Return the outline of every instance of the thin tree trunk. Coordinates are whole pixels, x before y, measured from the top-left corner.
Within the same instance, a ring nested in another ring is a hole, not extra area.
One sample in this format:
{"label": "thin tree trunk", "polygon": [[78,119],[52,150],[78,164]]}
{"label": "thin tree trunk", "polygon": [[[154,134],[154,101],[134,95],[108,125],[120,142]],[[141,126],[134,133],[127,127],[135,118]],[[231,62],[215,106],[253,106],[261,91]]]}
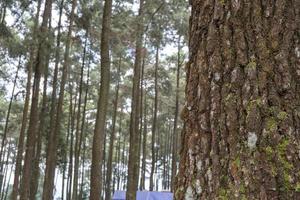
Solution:
{"label": "thin tree trunk", "polygon": [[26,150],[25,159],[23,170],[21,189],[21,195],[20,200],[28,200],[30,193],[30,178],[32,174],[32,163],[34,156],[34,147],[36,142],[37,130],[37,121],[39,121],[38,110],[39,97],[40,87],[40,81],[43,68],[45,64],[44,62],[48,52],[47,47],[48,23],[51,14],[52,6],[52,0],[46,0],[45,5],[44,13],[43,15],[43,19],[40,30],[41,34],[39,36],[36,62],[35,67],[35,71],[33,87],[31,107],[30,118],[27,136]]}
{"label": "thin tree trunk", "polygon": [[67,74],[70,60],[69,55],[70,50],[71,46],[71,40],[75,10],[77,4],[77,0],[72,0],[72,6],[69,23],[69,28],[67,37],[64,57],[64,61],[61,80],[59,97],[56,112],[55,124],[54,127],[50,128],[49,141],[47,150],[46,167],[45,172],[45,176],[43,188],[43,200],[49,200],[53,199],[53,195],[54,181],[56,164],[57,156],[56,150],[57,146],[57,142],[59,134],[61,123],[61,119],[63,111],[63,104],[64,98],[65,84],[67,80]]}
{"label": "thin tree trunk", "polygon": [[120,77],[120,70],[122,58],[120,57],[118,65],[117,75],[118,77],[116,89],[116,92],[114,102],[114,107],[112,123],[112,129],[110,137],[109,151],[108,155],[107,168],[107,176],[106,183],[105,198],[107,200],[111,200],[111,187],[112,169],[112,163],[115,138],[115,130],[117,114],[118,105],[119,95]]}
{"label": "thin tree trunk", "polygon": [[192,199],[285,199],[299,199],[300,167],[299,151],[300,141],[300,123],[299,106],[300,98],[299,47],[299,10],[300,2],[280,0],[274,1],[255,1],[191,1],[192,7],[192,15],[190,21],[190,57],[187,67],[186,105],[181,115],[185,122],[182,139],[181,157],[175,195],[175,200]]}
{"label": "thin tree trunk", "polygon": [[153,191],[154,187],[154,174],[156,162],[156,156],[157,156],[155,152],[155,142],[156,138],[157,122],[158,101],[158,74],[159,56],[159,45],[157,45],[156,50],[156,56],[155,71],[155,75],[154,73],[155,78],[154,95],[155,95],[154,100],[154,114],[152,128],[152,140],[151,145],[152,153],[152,159],[150,177],[150,186],[149,190],[152,191]]}
{"label": "thin tree trunk", "polygon": [[[11,179],[12,173],[13,175],[13,170],[10,170],[8,179],[6,188],[5,192],[2,193],[5,193],[3,200],[9,199],[7,198],[10,186]],[[14,151],[13,157],[12,161],[13,159],[12,164],[16,158],[16,151]]]}
{"label": "thin tree trunk", "polygon": [[74,172],[73,192],[73,196],[72,198],[73,200],[77,200],[78,194],[78,188],[79,170],[80,150],[81,150],[82,132],[81,133],[80,123],[82,102],[83,82],[84,71],[86,55],[87,46],[88,36],[88,30],[86,30],[85,41],[83,53],[81,71],[80,75],[79,94],[78,104],[77,113],[76,127],[75,136],[75,153]]}
{"label": "thin tree trunk", "polygon": [[15,72],[15,76],[13,84],[12,93],[10,99],[8,108],[5,123],[4,130],[2,139],[1,143],[0,156],[0,188],[2,188],[3,180],[4,158],[5,160],[4,152],[5,146],[6,148],[7,135],[9,122],[11,110],[12,105],[15,91],[17,81],[20,67],[21,65],[21,56],[19,56],[19,60],[16,73]]}
{"label": "thin tree trunk", "polygon": [[142,152],[142,164],[141,169],[140,186],[140,190],[144,190],[145,189],[145,185],[146,167],[146,163],[147,151],[146,153],[147,147],[147,125],[148,127],[147,120],[147,101],[145,87],[146,89],[146,83],[144,80],[144,65],[146,64],[143,64],[142,69],[142,93],[144,93],[143,98],[144,103],[143,120],[143,131]]}
{"label": "thin tree trunk", "polygon": [[171,191],[174,192],[174,184],[175,178],[177,171],[177,163],[178,147],[178,143],[177,145],[178,140],[177,127],[178,122],[179,104],[179,91],[180,75],[181,61],[180,56],[181,46],[180,44],[181,40],[181,36],[179,36],[178,41],[177,60],[177,66],[176,85],[176,91],[175,110],[174,118],[173,137],[172,156],[172,164],[171,183]]}
{"label": "thin tree trunk", "polygon": [[[11,152],[12,147],[10,146],[12,146],[12,142],[10,140],[7,150],[6,154],[5,152],[6,155],[4,155],[4,160],[5,158],[4,162],[5,166],[3,173],[3,184],[1,188],[0,189],[1,196],[1,200],[4,198],[5,185],[6,185],[8,175],[8,171],[9,165],[8,167],[9,161],[9,160]],[[8,183],[9,185],[9,182]]]}
{"label": "thin tree trunk", "polygon": [[140,80],[142,60],[142,52],[144,28],[143,22],[144,10],[144,0],[140,0],[140,5],[138,17],[136,41],[136,47],[134,69],[133,85],[132,94],[132,102],[131,106],[132,110],[131,112],[130,127],[130,143],[129,150],[128,169],[127,186],[126,199],[136,199],[136,190],[138,189],[139,171],[139,140],[140,134],[139,130],[140,100]]}
{"label": "thin tree trunk", "polygon": [[103,155],[103,143],[105,136],[105,132],[106,116],[108,100],[110,79],[110,64],[109,45],[110,29],[112,6],[112,0],[105,0],[104,10],[103,15],[102,32],[101,37],[101,82],[100,91],[97,108],[97,114],[93,140],[92,158],[91,173],[91,183],[90,200],[97,200],[101,199],[102,177],[102,162],[104,158]]}
{"label": "thin tree trunk", "polygon": [[80,193],[81,195],[81,199],[83,199],[83,192],[84,176],[84,172],[86,152],[86,141],[85,143],[86,137],[88,135],[84,134],[84,130],[86,127],[85,121],[86,119],[86,109],[88,97],[89,88],[90,70],[90,58],[88,64],[87,78],[85,94],[84,103],[82,119],[81,128],[81,142],[83,139],[84,144],[83,149],[82,166],[82,173],[81,177],[82,177],[81,185],[81,189]]}
{"label": "thin tree trunk", "polygon": [[119,117],[119,121],[118,126],[119,124],[119,131],[118,129],[119,134],[118,143],[118,147],[117,152],[118,150],[117,163],[117,167],[118,165],[117,169],[118,173],[117,171],[117,190],[120,190],[121,189],[120,184],[121,186],[121,170],[120,168],[122,163],[123,163],[121,159],[121,144],[122,128],[122,121],[123,107],[122,100],[121,102],[121,106],[120,104],[121,110]]}
{"label": "thin tree trunk", "polygon": [[70,94],[70,103],[69,112],[71,113],[70,118],[71,123],[70,136],[70,146],[69,163],[68,172],[67,191],[67,200],[70,200],[72,196],[72,189],[73,171],[73,153],[74,149],[73,145],[74,137],[73,135],[75,122],[74,123],[75,117],[75,112],[77,103],[77,99],[75,94],[75,102],[73,107],[72,108],[73,102],[72,98],[73,94],[73,87],[69,82]]}

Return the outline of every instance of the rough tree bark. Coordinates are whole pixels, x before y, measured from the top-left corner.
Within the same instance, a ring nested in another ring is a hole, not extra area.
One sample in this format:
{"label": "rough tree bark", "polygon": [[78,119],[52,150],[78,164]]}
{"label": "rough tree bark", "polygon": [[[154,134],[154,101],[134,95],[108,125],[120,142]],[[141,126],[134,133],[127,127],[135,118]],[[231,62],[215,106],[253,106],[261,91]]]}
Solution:
{"label": "rough tree bark", "polygon": [[254,199],[300,199],[300,177],[299,171],[300,123],[300,70],[299,12],[300,2],[279,0],[275,1],[229,1],[191,0],[192,14],[190,21],[190,58],[187,67],[186,104],[181,114],[185,122],[182,141],[180,169],[177,181],[175,199]]}
{"label": "rough tree bark", "polygon": [[91,177],[91,183],[90,200],[97,200],[101,199],[102,177],[102,171],[101,167],[104,158],[103,155],[104,154],[103,149],[105,134],[106,116],[108,100],[110,79],[110,55],[109,51],[110,29],[111,18],[112,6],[112,0],[105,0],[104,10],[103,15],[102,29],[101,40],[101,82],[100,91],[97,108],[97,112],[96,123],[94,131],[93,143],[92,152]]}
{"label": "rough tree bark", "polygon": [[36,60],[34,68],[35,73],[32,91],[32,95],[30,115],[29,125],[27,135],[26,149],[24,165],[23,169],[21,189],[21,193],[20,200],[28,200],[30,192],[30,180],[32,169],[32,163],[34,156],[34,147],[36,142],[37,130],[37,123],[35,123],[39,120],[38,111],[39,98],[40,86],[40,81],[42,73],[43,68],[45,63],[46,56],[48,52],[47,47],[48,26],[48,22],[51,14],[52,6],[52,0],[46,0],[42,23],[40,29],[40,33],[38,39],[38,44]]}
{"label": "rough tree bark", "polygon": [[139,112],[140,106],[140,75],[142,60],[142,51],[144,27],[143,23],[144,9],[144,0],[140,0],[140,4],[139,13],[137,18],[138,20],[137,24],[136,47],[135,53],[134,74],[133,80],[132,99],[131,105],[132,111],[131,110],[130,129],[130,143],[129,150],[128,169],[127,186],[126,199],[136,199],[136,191],[138,188],[139,166],[139,138],[140,134],[139,129],[139,124],[140,116],[139,118],[140,110]]}

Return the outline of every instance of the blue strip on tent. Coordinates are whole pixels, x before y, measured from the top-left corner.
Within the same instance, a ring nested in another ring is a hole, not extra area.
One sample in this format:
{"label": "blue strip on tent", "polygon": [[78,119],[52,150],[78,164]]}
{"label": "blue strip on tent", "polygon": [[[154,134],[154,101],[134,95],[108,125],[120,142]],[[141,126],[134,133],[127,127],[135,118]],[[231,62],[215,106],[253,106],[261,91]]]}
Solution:
{"label": "blue strip on tent", "polygon": [[[138,191],[136,200],[173,200],[173,194],[169,192],[156,192],[142,191]],[[112,200],[125,200],[126,198],[126,192],[124,191],[116,191],[113,196]]]}

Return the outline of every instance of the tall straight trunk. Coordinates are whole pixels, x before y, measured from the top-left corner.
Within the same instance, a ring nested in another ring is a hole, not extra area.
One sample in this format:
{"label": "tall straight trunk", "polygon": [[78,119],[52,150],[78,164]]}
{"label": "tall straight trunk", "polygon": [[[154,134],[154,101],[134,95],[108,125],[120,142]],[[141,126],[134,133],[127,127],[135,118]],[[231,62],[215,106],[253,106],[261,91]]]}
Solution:
{"label": "tall straight trunk", "polygon": [[126,199],[136,199],[136,190],[138,189],[139,167],[139,140],[140,134],[139,130],[140,110],[140,80],[142,60],[142,52],[144,28],[143,22],[144,10],[144,0],[140,0],[140,4],[139,13],[137,19],[138,20],[137,24],[136,47],[134,69],[133,85],[132,94],[132,101],[131,105],[132,111],[131,110],[130,129],[130,143],[129,150],[128,169],[127,186]]}
{"label": "tall straight trunk", "polygon": [[9,174],[8,176],[9,160],[11,154],[12,144],[12,142],[11,141],[7,142],[9,143],[7,149],[6,153],[5,151],[4,154],[4,161],[3,161],[5,165],[5,167],[3,171],[3,183],[1,189],[0,187],[1,200],[4,198],[5,188],[7,181]]}
{"label": "tall straight trunk", "polygon": [[56,112],[56,116],[54,126],[50,127],[49,142],[48,140],[47,150],[46,163],[45,176],[43,188],[43,195],[42,200],[49,200],[53,199],[53,195],[54,181],[56,164],[57,156],[57,152],[56,150],[57,146],[57,142],[59,135],[61,123],[61,119],[63,111],[64,96],[65,88],[65,84],[67,80],[67,74],[69,66],[69,54],[71,46],[71,39],[73,27],[74,18],[75,14],[75,9],[77,5],[77,0],[72,0],[72,7],[69,22],[69,28],[66,43],[64,58],[64,62],[62,70],[62,74],[60,86],[60,90],[58,102]]}
{"label": "tall straight trunk", "polygon": [[32,98],[31,107],[30,118],[27,136],[26,149],[25,159],[24,164],[22,178],[21,190],[21,194],[20,199],[23,200],[28,200],[30,193],[30,178],[32,174],[32,163],[34,156],[34,147],[36,142],[37,132],[37,121],[39,121],[38,110],[39,99],[40,85],[40,81],[42,73],[43,68],[45,64],[45,59],[47,55],[48,51],[47,46],[48,40],[48,22],[51,14],[52,6],[52,0],[46,0],[42,23],[40,28],[40,32],[38,40],[38,44],[37,55],[35,65],[35,71],[33,87],[32,92]]}
{"label": "tall straight trunk", "polygon": [[3,135],[1,143],[0,154],[0,188],[2,188],[3,181],[4,167],[4,161],[5,157],[4,154],[4,150],[6,146],[7,136],[8,128],[10,117],[11,109],[14,97],[15,90],[17,82],[19,71],[21,64],[21,56],[19,56],[19,59],[16,72],[15,74],[15,78],[14,79],[12,91],[10,99],[8,108],[5,122]]}
{"label": "tall straight trunk", "polygon": [[[106,164],[107,158],[106,153],[107,153],[106,149],[107,145],[106,146],[107,142],[107,138],[108,136],[106,132],[105,133],[104,137],[103,156],[103,161],[101,166],[102,174],[101,173],[102,178],[101,182],[105,184],[102,184],[102,189],[101,194],[105,194],[106,184],[104,183],[106,183],[105,179],[106,181],[106,170],[107,172]],[[106,123],[106,127],[105,130],[108,130],[108,123]]]}
{"label": "tall straight trunk", "polygon": [[118,134],[119,132],[118,139],[118,144],[117,149],[118,153],[117,160],[117,190],[120,190],[121,186],[120,188],[121,180],[121,169],[120,167],[122,163],[121,156],[121,149],[122,151],[121,144],[122,128],[122,123],[123,105],[121,100],[121,106],[120,104],[121,110],[121,111],[119,115],[119,124],[118,122],[119,127]]}
{"label": "tall straight trunk", "polygon": [[100,91],[97,108],[97,112],[96,123],[94,131],[93,144],[92,153],[91,176],[91,183],[90,200],[97,200],[101,199],[102,177],[102,163],[104,158],[103,155],[103,142],[105,138],[105,132],[106,116],[108,100],[110,79],[110,62],[109,45],[110,29],[112,6],[112,0],[105,0],[103,16],[102,28],[101,41],[101,82]]}
{"label": "tall straight trunk", "polygon": [[[30,190],[30,199],[35,199],[38,189],[40,174],[40,160],[42,148],[42,141],[43,137],[42,137],[47,128],[46,125],[45,117],[47,110],[47,100],[48,102],[47,93],[48,77],[48,73],[50,58],[50,53],[49,53],[46,58],[46,62],[44,72],[44,81],[43,90],[42,105],[41,110],[39,114],[40,115],[40,119],[37,136],[37,140],[35,148],[33,164],[32,168],[32,172]],[[51,29],[51,20],[49,20],[49,29]]]}
{"label": "tall straight trunk", "polygon": [[[84,142],[83,147],[82,167],[82,173],[81,178],[82,176],[81,186],[81,190],[80,192],[81,196],[81,200],[83,197],[83,193],[84,175],[84,171],[86,156],[86,138],[87,134],[83,134],[86,133],[83,131],[87,128],[86,125],[85,120],[86,122],[86,110],[88,98],[89,88],[90,70],[90,62],[91,60],[89,58],[88,66],[87,77],[85,93],[84,103],[82,119],[81,128],[81,138],[80,140]],[[80,145],[81,147],[81,144]]]}
{"label": "tall straight trunk", "polygon": [[[139,127],[140,125],[139,130],[140,134],[139,139],[139,155],[143,154],[142,153],[142,149],[143,135],[143,103],[144,93],[143,89],[144,79],[144,70],[145,60],[145,56],[143,56],[142,61],[141,71],[140,84],[140,109],[139,107],[140,112],[139,116],[140,118]],[[139,166],[139,170],[140,170],[141,166]],[[142,177],[140,175],[140,181]],[[139,189],[141,186],[142,185],[139,185]],[[140,163],[138,164],[140,165]],[[142,174],[142,171],[141,172]]]}
{"label": "tall straight trunk", "polygon": [[[58,77],[60,58],[60,47],[61,39],[62,15],[64,3],[64,0],[61,0],[61,2],[59,8],[59,15],[58,26],[58,30],[56,38],[55,57],[55,62],[53,79],[52,86],[51,102],[50,113],[50,127],[52,130],[55,125],[56,110],[57,102],[57,93]],[[46,137],[49,137],[49,133],[48,136]]]}
{"label": "tall straight trunk", "polygon": [[275,1],[214,1],[191,1],[192,7],[192,15],[190,21],[190,59],[187,66],[186,106],[181,115],[185,122],[182,140],[182,145],[180,165],[176,186],[175,199],[278,199],[299,199],[300,167],[299,153],[300,139],[300,127],[299,104],[300,100],[299,41],[299,10],[300,2],[279,0]]}
{"label": "tall straight trunk", "polygon": [[171,181],[171,191],[174,192],[174,184],[175,178],[177,171],[177,165],[178,147],[178,133],[177,133],[179,108],[179,92],[180,76],[181,60],[180,55],[181,47],[180,42],[181,44],[181,36],[179,36],[178,39],[177,59],[177,65],[176,84],[176,91],[175,110],[174,119],[173,136],[172,155],[172,162]]}
{"label": "tall straight trunk", "polygon": [[29,58],[29,60],[27,66],[27,75],[26,92],[25,99],[22,116],[22,121],[19,138],[18,139],[17,155],[14,174],[14,179],[12,192],[10,198],[12,200],[17,200],[19,185],[19,179],[21,171],[22,165],[24,144],[25,140],[25,132],[27,124],[28,118],[27,120],[28,115],[30,96],[32,72],[34,58],[35,56],[35,45],[38,24],[38,20],[40,12],[41,4],[41,0],[38,0],[37,11],[34,21],[33,36],[32,35],[33,44],[30,49]]}
{"label": "tall straight trunk", "polygon": [[[69,110],[68,114],[67,139],[67,146],[69,146],[69,162],[67,162],[67,152],[66,151],[65,158],[64,168],[65,174],[67,170],[68,172],[68,174],[66,188],[65,190],[64,187],[65,182],[63,179],[62,194],[62,199],[64,199],[64,193],[66,189],[66,200],[67,198],[69,200],[71,197],[71,188],[70,190],[72,183],[72,168],[73,158],[72,160],[73,154],[73,130],[75,117],[72,116],[75,116],[76,101],[75,102],[74,107],[73,104],[73,87],[71,83],[71,81],[70,80],[68,85],[69,91],[69,96],[70,94],[69,101]],[[68,170],[67,168],[68,165]],[[75,99],[76,100],[76,96]]]}
{"label": "tall straight trunk", "polygon": [[[8,199],[7,195],[8,196],[11,180],[12,174],[13,174],[13,170],[8,170],[10,171],[9,174],[6,187],[5,186],[5,191],[3,191],[4,197],[3,195],[3,200],[4,200]],[[12,160],[14,163],[14,161],[16,158],[16,151],[14,151]]]}
{"label": "tall straight trunk", "polygon": [[159,45],[157,45],[156,50],[156,55],[155,70],[154,79],[155,77],[154,83],[155,81],[154,90],[154,96],[155,94],[154,101],[154,112],[152,128],[152,143],[151,141],[152,157],[151,167],[150,178],[150,186],[149,190],[152,191],[153,191],[154,187],[154,175],[156,160],[155,145],[156,136],[157,124],[157,120],[158,102],[158,74],[159,56]]}
{"label": "tall straight trunk", "polygon": [[117,114],[119,95],[120,77],[120,68],[122,59],[120,55],[117,72],[118,79],[117,81],[115,97],[114,102],[114,107],[112,123],[112,130],[110,136],[109,151],[108,155],[107,168],[106,184],[105,197],[106,200],[111,200],[111,186],[112,172],[112,168],[113,154],[115,139],[115,131]]}
{"label": "tall straight trunk", "polygon": [[84,71],[86,56],[87,45],[88,37],[88,30],[86,30],[85,41],[83,52],[82,63],[80,77],[79,90],[79,94],[77,112],[76,128],[75,135],[75,153],[74,172],[73,192],[73,196],[72,198],[73,200],[77,200],[78,192],[78,188],[79,170],[80,150],[81,150],[82,132],[80,126],[81,119],[80,121],[81,115],[82,100],[83,84]]}
{"label": "tall straight trunk", "polygon": [[[144,190],[145,188],[146,167],[147,145],[147,125],[148,127],[147,120],[147,101],[145,87],[146,89],[146,83],[144,80],[145,61],[144,62],[143,60],[142,71],[142,78],[141,83],[142,81],[142,85],[141,89],[143,90],[140,92],[144,94],[142,100],[143,98],[143,107],[140,109],[144,109],[143,114],[143,129],[142,151],[142,164],[141,168],[140,185],[140,190]],[[145,57],[144,56],[144,61],[145,59]]]}
{"label": "tall straight trunk", "polygon": [[123,185],[122,190],[125,190],[127,186],[126,185],[126,181],[127,179],[125,171],[124,173],[126,162],[127,164],[127,161],[125,153],[127,151],[126,144],[126,140],[127,138],[125,134],[124,135],[122,149],[122,160],[121,164],[122,163],[121,167],[123,168],[121,168],[122,174],[122,185],[121,183],[122,187]]}
{"label": "tall straight trunk", "polygon": [[[73,98],[72,100],[73,92],[73,86],[70,82],[69,84],[70,92],[70,103],[69,112],[71,113],[70,116],[71,125],[70,126],[70,143],[69,162],[68,170],[67,189],[67,200],[70,200],[72,196],[72,189],[73,171],[73,154],[74,148],[74,135],[73,135],[75,123],[75,115],[77,102],[77,98],[75,94],[74,100],[75,98],[74,107],[73,104]],[[77,95],[77,92],[76,93]]]}

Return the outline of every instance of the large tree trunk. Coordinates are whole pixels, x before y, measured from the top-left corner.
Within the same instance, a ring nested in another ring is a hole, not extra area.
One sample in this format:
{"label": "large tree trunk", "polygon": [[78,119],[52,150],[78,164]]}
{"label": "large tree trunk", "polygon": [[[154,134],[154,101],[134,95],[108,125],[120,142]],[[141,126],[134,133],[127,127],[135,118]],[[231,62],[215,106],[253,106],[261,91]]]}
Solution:
{"label": "large tree trunk", "polygon": [[137,28],[136,43],[136,47],[134,69],[133,85],[132,94],[132,100],[131,104],[132,112],[131,110],[130,129],[130,141],[129,152],[128,169],[127,186],[126,199],[136,199],[136,190],[138,189],[139,167],[139,140],[140,134],[139,129],[140,111],[140,74],[142,62],[142,51],[144,27],[143,23],[144,9],[144,0],[140,0],[140,6],[139,10]]}
{"label": "large tree trunk", "polygon": [[74,15],[75,9],[77,5],[77,0],[72,0],[72,7],[69,22],[68,35],[67,33],[66,46],[64,56],[64,63],[62,69],[62,74],[60,86],[60,90],[58,102],[56,112],[56,116],[53,120],[55,119],[55,123],[50,121],[50,131],[47,149],[46,163],[45,176],[43,188],[43,200],[49,200],[53,199],[53,195],[54,181],[55,172],[57,156],[57,143],[59,135],[61,123],[61,119],[63,111],[65,84],[67,80],[67,74],[69,66],[70,59],[69,57],[71,45],[71,39],[73,27]]}
{"label": "large tree trunk", "polygon": [[300,143],[300,125],[299,104],[300,100],[299,35],[299,12],[300,2],[279,0],[275,1],[227,1],[193,0],[190,30],[190,60],[187,67],[186,105],[181,115],[185,122],[183,134],[180,167],[177,183],[177,189],[175,199],[262,199],[299,199],[300,169],[299,151]]}
{"label": "large tree trunk", "polygon": [[48,22],[51,15],[52,5],[52,0],[47,0],[45,3],[45,7],[43,16],[43,20],[40,28],[40,32],[39,36],[38,41],[37,55],[34,70],[35,70],[34,81],[32,91],[32,98],[30,114],[30,118],[27,136],[26,151],[24,164],[22,178],[21,191],[21,195],[20,200],[28,200],[30,192],[30,181],[32,173],[32,163],[34,156],[34,147],[36,142],[37,132],[37,122],[39,119],[38,113],[38,109],[40,86],[40,81],[43,69],[45,65],[45,61],[47,53],[49,53],[47,49],[46,50],[48,41],[47,39],[48,31]]}
{"label": "large tree trunk", "polygon": [[105,134],[106,116],[108,100],[110,79],[110,56],[109,51],[110,29],[112,6],[112,0],[105,0],[104,10],[103,15],[102,32],[101,37],[101,82],[100,91],[97,108],[97,112],[96,123],[94,131],[93,144],[92,153],[91,176],[91,183],[90,200],[97,200],[101,199],[102,177],[102,170],[101,168],[104,157],[103,146],[104,144]]}

